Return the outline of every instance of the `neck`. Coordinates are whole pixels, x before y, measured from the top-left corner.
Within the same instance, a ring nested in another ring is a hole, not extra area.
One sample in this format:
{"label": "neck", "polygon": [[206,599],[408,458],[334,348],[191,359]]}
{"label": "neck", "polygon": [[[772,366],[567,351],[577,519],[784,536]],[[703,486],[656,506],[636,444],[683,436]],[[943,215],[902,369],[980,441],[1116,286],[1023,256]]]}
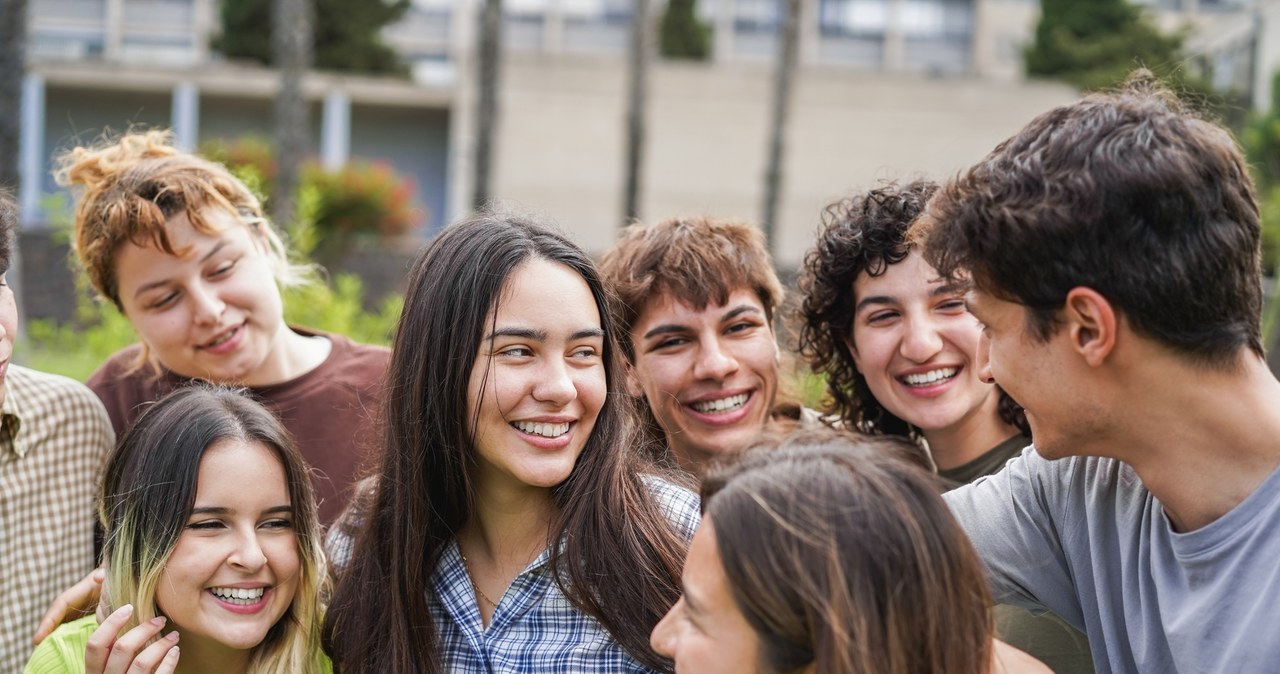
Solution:
{"label": "neck", "polygon": [[326,337],[301,335],[286,325],[282,325],[274,338],[271,351],[263,365],[241,383],[247,386],[258,387],[280,384],[301,376],[321,365],[328,357],[333,345]]}
{"label": "neck", "polygon": [[1009,438],[1020,434],[1019,430],[1001,419],[998,412],[999,394],[994,389],[982,405],[955,423],[944,428],[922,431],[938,469],[946,470],[962,466],[978,458]]}
{"label": "neck", "polygon": [[477,478],[475,510],[459,536],[459,543],[467,557],[481,560],[500,567],[515,567],[516,574],[530,563],[549,544],[550,526],[555,510],[550,490],[523,485],[503,487],[487,484],[483,478]]}
{"label": "neck", "polygon": [[1136,372],[1133,385],[1122,399],[1142,402],[1130,405],[1130,414],[1121,420],[1107,447],[1117,450],[1106,454],[1129,463],[1140,476],[1145,487],[1159,500],[1177,531],[1192,531],[1219,519],[1253,493],[1280,464],[1280,385],[1259,356],[1242,354],[1240,366],[1228,372],[1189,367],[1177,357]]}
{"label": "neck", "polygon": [[181,651],[175,674],[206,674],[216,672],[220,674],[242,674],[247,671],[252,654],[251,650],[232,649],[207,639],[193,637],[183,634],[179,647]]}

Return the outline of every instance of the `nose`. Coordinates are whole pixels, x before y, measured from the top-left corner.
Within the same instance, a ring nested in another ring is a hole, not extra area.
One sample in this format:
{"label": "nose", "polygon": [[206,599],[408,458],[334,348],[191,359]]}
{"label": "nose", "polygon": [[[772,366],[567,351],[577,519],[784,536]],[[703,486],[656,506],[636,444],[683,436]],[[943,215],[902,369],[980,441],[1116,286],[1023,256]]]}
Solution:
{"label": "nose", "polygon": [[543,368],[543,372],[534,385],[533,396],[537,400],[549,402],[561,405],[566,405],[577,397],[577,388],[567,364],[560,359],[554,358],[548,360],[547,367]]}
{"label": "nose", "polygon": [[665,657],[673,658],[677,639],[676,631],[677,613],[683,608],[683,598],[681,598],[668,612],[653,629],[650,636],[650,645],[655,652]]}
{"label": "nose", "polygon": [[976,371],[980,380],[988,384],[995,384],[995,379],[992,373],[990,351],[990,339],[984,331],[979,337],[975,357]]}
{"label": "nose", "polygon": [[738,363],[735,357],[724,349],[717,338],[703,341],[700,347],[694,364],[693,373],[697,379],[722,381],[738,369]]}
{"label": "nose", "polygon": [[926,317],[919,317],[908,321],[905,327],[905,333],[900,344],[900,352],[903,357],[913,362],[922,363],[927,362],[942,349],[943,341],[934,321]]}
{"label": "nose", "polygon": [[202,284],[196,284],[188,290],[193,306],[193,319],[198,323],[204,325],[217,325],[226,306],[215,289],[206,286]]}
{"label": "nose", "polygon": [[234,549],[228,559],[228,563],[232,566],[250,572],[256,571],[266,564],[267,559],[258,540],[257,533],[253,532],[239,534]]}

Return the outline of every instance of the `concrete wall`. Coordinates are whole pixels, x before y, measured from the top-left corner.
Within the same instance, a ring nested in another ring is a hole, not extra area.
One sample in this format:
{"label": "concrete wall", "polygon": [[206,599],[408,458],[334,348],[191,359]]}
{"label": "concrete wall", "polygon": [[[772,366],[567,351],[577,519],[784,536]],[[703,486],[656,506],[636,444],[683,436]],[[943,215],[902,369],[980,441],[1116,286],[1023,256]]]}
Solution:
{"label": "concrete wall", "polygon": [[[869,188],[882,179],[948,176],[974,162],[1040,112],[1074,99],[1077,92],[1062,85],[971,79],[889,76],[812,68],[799,75],[788,139],[777,255],[781,267],[797,266],[814,235],[823,205],[851,191]],[[624,64],[610,60],[527,56],[505,63],[494,195],[551,216],[592,252],[600,253],[612,244],[621,221],[625,82]],[[650,92],[648,144],[644,162],[642,219],[650,221],[678,214],[706,213],[758,221],[762,205],[771,73],[767,65],[655,63]]]}

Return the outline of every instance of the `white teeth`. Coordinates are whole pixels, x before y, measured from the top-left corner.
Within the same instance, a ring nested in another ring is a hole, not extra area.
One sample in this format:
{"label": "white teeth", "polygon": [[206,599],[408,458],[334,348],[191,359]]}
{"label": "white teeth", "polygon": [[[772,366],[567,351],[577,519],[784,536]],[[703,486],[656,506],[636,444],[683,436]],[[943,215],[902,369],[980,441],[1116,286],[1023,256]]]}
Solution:
{"label": "white teeth", "polygon": [[904,375],[902,379],[908,386],[923,386],[954,377],[958,369],[954,367],[948,367],[929,371],[925,373]]}
{"label": "white teeth", "polygon": [[715,413],[735,410],[742,407],[749,398],[749,394],[745,393],[715,400],[694,403],[690,406],[697,411],[703,413]]}
{"label": "white teeth", "polygon": [[206,347],[215,347],[227,341],[237,333],[237,329],[232,329],[217,339],[206,344]]}
{"label": "white teeth", "polygon": [[530,422],[517,421],[511,424],[522,432],[552,438],[561,436],[568,432],[570,425],[569,423],[552,423]]}
{"label": "white teeth", "polygon": [[217,587],[209,590],[214,594],[225,601],[236,604],[245,605],[250,605],[258,602],[262,597],[266,588],[262,587],[252,588],[229,588]]}

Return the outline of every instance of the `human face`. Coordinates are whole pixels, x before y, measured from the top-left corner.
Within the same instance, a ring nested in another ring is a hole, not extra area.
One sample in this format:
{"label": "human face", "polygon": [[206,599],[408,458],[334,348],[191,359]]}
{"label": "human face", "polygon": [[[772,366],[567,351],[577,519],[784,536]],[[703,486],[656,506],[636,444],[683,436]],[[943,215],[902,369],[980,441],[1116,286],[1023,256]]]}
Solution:
{"label": "human face", "polygon": [[[975,419],[998,426],[998,393],[993,385],[981,380],[974,361],[982,328],[979,323],[966,309],[962,290],[944,283],[918,252],[911,252],[902,262],[889,265],[879,277],[862,272],[853,283],[854,314],[850,350],[875,399],[890,413],[928,433],[948,430]],[[1007,434],[992,440],[992,445],[1005,438]]]}
{"label": "human face", "polygon": [[182,376],[200,378],[219,383],[258,385],[279,383],[289,378],[282,305],[264,239],[226,211],[209,207],[201,212],[206,222],[218,231],[203,234],[194,228],[185,213],[174,216],[165,225],[176,256],[149,245],[143,247],[129,241],[121,246],[115,258],[115,270],[122,308],[141,339],[162,365]]}
{"label": "human face", "polygon": [[695,672],[708,674],[731,673],[749,674],[759,671],[758,661],[760,649],[759,638],[740,610],[735,600],[718,551],[713,524],[709,517],[704,517],[688,551],[683,572],[683,596],[651,632],[651,647],[659,654],[674,659],[676,672]]}
{"label": "human face", "polygon": [[569,267],[542,259],[532,259],[519,267],[507,278],[496,306],[491,309],[470,377],[468,391],[468,419],[476,419],[472,434],[478,459],[480,488],[547,489],[567,480],[591,433],[606,396],[606,373],[603,359],[604,337],[598,307],[584,279]]}
{"label": "human face", "polygon": [[726,302],[699,309],[666,293],[653,298],[641,310],[630,333],[635,353],[631,384],[633,394],[642,394],[666,435],[667,442],[682,465],[693,472],[701,472],[701,465],[718,454],[743,449],[757,438],[768,420],[777,390],[778,349],[763,303],[752,289],[738,289],[729,294]]}
{"label": "human face", "polygon": [[[180,633],[184,651],[196,648],[204,655],[253,650],[290,607],[299,584],[300,560],[293,511],[282,464],[275,453],[260,443],[225,439],[208,448],[201,459],[194,508],[159,579],[155,599],[160,612],[169,619],[169,625]],[[250,598],[227,598],[235,592]]]}
{"label": "human face", "polygon": [[7,394],[7,388],[5,378],[12,354],[15,335],[17,334],[18,316],[14,294],[7,282],[7,274],[0,271],[0,404],[3,404]]}
{"label": "human face", "polygon": [[1060,329],[1045,342],[1029,331],[1027,309],[1021,305],[998,298],[975,288],[966,294],[966,306],[984,326],[976,358],[977,371],[983,380],[1000,384],[1023,407],[1033,435],[1035,448],[1041,455],[1050,458],[1090,452],[1089,444],[1099,438],[1095,422],[1105,414],[1096,400],[1097,391],[1087,392],[1075,383],[1065,329]]}

